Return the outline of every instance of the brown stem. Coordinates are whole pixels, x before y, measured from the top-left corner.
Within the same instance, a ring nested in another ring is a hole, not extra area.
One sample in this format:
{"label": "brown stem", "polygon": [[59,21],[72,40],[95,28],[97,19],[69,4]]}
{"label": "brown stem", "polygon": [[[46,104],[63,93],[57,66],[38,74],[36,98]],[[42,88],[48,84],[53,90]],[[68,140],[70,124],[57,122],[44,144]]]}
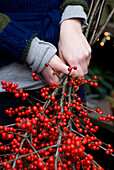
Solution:
{"label": "brown stem", "polygon": [[102,13],[104,5],[106,1],[107,0],[102,0],[101,6],[100,7],[99,12],[95,26],[95,27],[92,34],[91,38],[89,42],[89,43],[91,46],[94,39],[95,35],[99,25]]}
{"label": "brown stem", "polygon": [[[56,72],[54,69],[49,63],[48,64],[53,71]],[[56,73],[56,75],[59,79],[60,78],[58,74]]]}
{"label": "brown stem", "polygon": [[30,97],[41,103],[45,103],[44,102],[36,98],[29,94]]}
{"label": "brown stem", "polygon": [[40,156],[36,150],[32,145],[28,138],[27,137],[27,141],[36,154],[39,158]]}
{"label": "brown stem", "polygon": [[[63,108],[64,104],[63,104],[65,96],[64,98],[64,94],[66,90],[67,83],[68,77],[64,80],[63,85],[62,94],[60,102],[61,112],[62,114],[63,112]],[[59,153],[58,148],[60,147],[62,134],[60,131],[59,134],[57,144],[58,145],[55,156],[55,170],[57,170],[57,160],[59,156]],[[59,120],[59,122],[60,122],[60,121]]]}
{"label": "brown stem", "polygon": [[[7,161],[5,162],[9,163],[13,162],[19,159],[21,159],[28,156],[32,154],[34,154],[37,152],[31,152],[33,153],[30,153],[23,155],[17,157],[17,158]],[[48,150],[46,149],[57,147],[57,145],[51,145],[53,146],[49,146],[41,149],[37,151],[38,152],[42,151],[43,150]],[[2,164],[4,163],[0,163],[0,167]]]}
{"label": "brown stem", "polygon": [[87,17],[89,19],[90,16],[94,6],[95,0],[92,0],[90,5],[89,10]]}
{"label": "brown stem", "polygon": [[[21,142],[21,144],[19,148],[19,151],[21,149],[25,141],[28,134],[29,133],[25,133],[24,137],[25,137]],[[19,156],[19,152],[16,156],[14,163],[13,161],[12,169],[15,168],[16,164],[16,160],[17,160]]]}
{"label": "brown stem", "polygon": [[[69,105],[71,102],[71,98],[72,90],[72,86],[69,87],[68,100]],[[70,128],[70,131],[72,129],[71,116],[68,122],[68,124]],[[70,107],[69,111],[71,112],[72,109]]]}
{"label": "brown stem", "polygon": [[89,20],[88,26],[85,33],[85,37],[88,38],[88,35],[90,30],[91,24],[92,24],[95,12],[96,11],[101,0],[98,0],[95,5],[93,11],[92,10],[91,16]]}

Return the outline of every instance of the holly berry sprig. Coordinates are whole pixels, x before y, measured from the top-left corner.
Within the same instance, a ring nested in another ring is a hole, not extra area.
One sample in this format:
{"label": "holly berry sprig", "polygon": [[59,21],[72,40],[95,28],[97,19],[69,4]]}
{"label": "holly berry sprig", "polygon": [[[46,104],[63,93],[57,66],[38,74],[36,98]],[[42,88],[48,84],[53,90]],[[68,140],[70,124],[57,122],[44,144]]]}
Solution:
{"label": "holly berry sprig", "polygon": [[[32,169],[51,170],[53,169],[58,170],[68,169],[70,170],[81,169],[81,166],[84,170],[88,169],[99,170],[104,170],[94,159],[92,155],[85,152],[85,148],[88,147],[94,151],[95,150],[103,149],[107,155],[109,154],[113,156],[113,149],[111,144],[107,144],[102,141],[95,136],[95,133],[98,131],[99,127],[93,124],[88,116],[91,113],[100,114],[99,121],[114,121],[114,117],[110,115],[105,116],[100,108],[94,109],[87,106],[77,94],[78,88],[79,90],[81,84],[83,83],[97,86],[98,84],[90,79],[86,80],[79,78],[69,76],[73,68],[69,67],[68,69],[69,73],[61,80],[59,84],[52,82],[49,87],[43,87],[41,90],[41,95],[46,101],[40,102],[36,99],[35,103],[28,107],[22,106],[14,109],[12,108],[7,109],[5,112],[11,117],[16,113],[17,117],[14,124],[4,126],[0,125],[0,134],[3,139],[12,141],[6,145],[0,142],[0,166],[7,170],[11,169],[16,170],[21,169],[28,170],[26,169],[34,170]],[[24,91],[19,89],[17,84],[9,83],[2,81],[3,88],[7,91],[13,93],[15,97],[19,96],[23,97]],[[32,73],[32,77],[36,80],[38,79],[36,74]],[[30,96],[28,94],[25,100],[28,100]],[[97,80],[97,76],[94,76],[94,80]],[[53,93],[49,90],[53,88]]]}

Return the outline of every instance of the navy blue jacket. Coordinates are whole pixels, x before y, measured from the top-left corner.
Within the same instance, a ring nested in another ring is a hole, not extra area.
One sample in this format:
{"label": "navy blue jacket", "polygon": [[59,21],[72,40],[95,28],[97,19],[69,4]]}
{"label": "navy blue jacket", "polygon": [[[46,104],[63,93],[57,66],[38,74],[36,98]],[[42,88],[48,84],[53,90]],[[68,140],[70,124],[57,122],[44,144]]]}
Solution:
{"label": "navy blue jacket", "polygon": [[[64,1],[65,0],[0,0],[0,30],[0,66],[2,66],[14,61],[20,62],[24,62],[28,51],[30,47],[30,44],[33,38],[36,36],[45,41],[47,41],[53,44],[57,47],[59,35],[59,23],[61,18],[62,12],[59,8],[60,6]],[[90,0],[87,0],[88,4]]]}

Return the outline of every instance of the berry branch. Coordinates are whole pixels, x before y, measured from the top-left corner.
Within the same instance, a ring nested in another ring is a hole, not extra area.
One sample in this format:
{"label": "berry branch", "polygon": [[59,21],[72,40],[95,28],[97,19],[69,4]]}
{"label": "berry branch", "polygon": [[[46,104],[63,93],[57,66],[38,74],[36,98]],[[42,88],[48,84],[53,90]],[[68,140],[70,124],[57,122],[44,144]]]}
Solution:
{"label": "berry branch", "polygon": [[[3,154],[0,155],[0,166],[1,166],[8,170],[10,168],[16,170],[20,168],[25,170],[28,169],[33,170],[31,169],[52,170],[52,169],[61,170],[67,168],[71,170],[80,169],[81,167],[85,170],[87,168],[98,169],[98,170],[102,169],[98,163],[94,160],[92,155],[85,153],[85,147],[89,147],[93,150],[97,150],[102,149],[108,154],[113,156],[113,150],[111,145],[100,141],[94,134],[98,130],[98,126],[94,126],[87,114],[92,113],[99,114],[103,117],[100,121],[104,120],[109,121],[114,120],[113,116],[109,115],[106,117],[103,116],[103,112],[99,108],[95,110],[87,106],[81,99],[77,94],[78,89],[80,88],[80,84],[84,83],[96,86],[96,82],[92,83],[92,79],[84,80],[72,77],[68,73],[61,81],[57,87],[55,83],[51,83],[50,87],[54,90],[48,94],[47,91],[49,92],[49,88],[42,88],[41,93],[46,93],[41,96],[45,97],[45,102],[40,102],[33,105],[33,102],[31,105],[33,106],[15,108],[15,110],[11,109],[7,109],[6,113],[11,117],[14,113],[18,115],[14,124],[5,126],[0,126],[0,133],[3,139],[12,139],[12,142],[7,145],[0,144],[0,150]],[[2,81],[3,88],[12,93],[13,89],[14,96],[18,97],[14,94],[18,92],[20,97],[23,96],[24,91],[17,90],[16,86],[11,83],[7,83],[4,81]],[[5,150],[12,153],[4,154],[4,149]],[[26,100],[28,100],[31,95],[26,95]],[[96,75],[93,79],[97,80]],[[16,129],[12,128],[16,126],[18,127]],[[108,147],[107,150],[104,146]],[[69,69],[69,72],[73,71]],[[77,115],[75,112],[77,109]]]}
{"label": "berry branch", "polygon": [[[49,87],[43,87],[41,90],[41,94],[42,100],[40,100],[27,93],[25,93],[23,89],[19,89],[17,83],[8,82],[8,84],[4,79],[1,83],[3,89],[10,93],[13,93],[15,98],[20,98],[23,100],[28,100],[31,105],[27,107],[21,106],[15,109],[11,108],[6,109],[5,113],[11,118],[13,115],[17,115],[17,118],[15,119],[15,123],[4,126],[0,125],[0,137],[8,142],[7,144],[0,142],[0,169],[13,170],[71,170],[81,170],[79,169],[88,170],[92,169],[95,170],[103,170],[103,168],[96,162],[91,154],[86,153],[85,149],[90,148],[93,152],[96,150],[102,149],[108,157],[109,154],[114,158],[113,149],[111,145],[104,142],[97,138],[98,137],[94,134],[98,131],[99,127],[93,124],[91,120],[88,116],[90,114],[95,114],[99,115],[99,121],[108,121],[106,122],[114,121],[114,117],[109,114],[106,117],[103,112],[100,108],[94,109],[87,106],[77,94],[81,84],[83,84],[98,87],[97,79],[97,75],[92,78],[95,80],[87,79],[87,80],[70,76],[71,71],[77,69],[77,66],[67,68],[69,73],[62,78],[59,84],[52,82]],[[108,23],[114,12],[113,10],[99,33],[97,30],[105,1],[96,0],[98,1],[92,0],[88,16],[89,25],[85,32],[86,38],[90,37],[90,45],[94,44],[97,38],[101,33],[106,25]],[[53,76],[58,76],[54,69],[46,62],[46,67],[50,67],[53,71]],[[33,80],[38,81],[39,79],[36,73],[32,73]],[[91,28],[93,29],[91,37],[89,35],[91,32]],[[30,101],[32,97],[34,99],[34,103]]]}

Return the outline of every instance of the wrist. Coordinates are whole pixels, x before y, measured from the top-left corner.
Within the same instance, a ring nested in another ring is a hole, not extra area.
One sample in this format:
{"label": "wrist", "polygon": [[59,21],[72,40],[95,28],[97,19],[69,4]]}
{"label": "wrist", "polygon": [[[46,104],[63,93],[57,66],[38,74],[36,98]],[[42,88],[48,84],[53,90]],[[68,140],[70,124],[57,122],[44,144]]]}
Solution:
{"label": "wrist", "polygon": [[74,18],[65,20],[61,23],[60,30],[61,32],[63,29],[63,32],[65,28],[67,28],[74,29],[80,32],[82,32],[81,20],[79,19],[75,19]]}

